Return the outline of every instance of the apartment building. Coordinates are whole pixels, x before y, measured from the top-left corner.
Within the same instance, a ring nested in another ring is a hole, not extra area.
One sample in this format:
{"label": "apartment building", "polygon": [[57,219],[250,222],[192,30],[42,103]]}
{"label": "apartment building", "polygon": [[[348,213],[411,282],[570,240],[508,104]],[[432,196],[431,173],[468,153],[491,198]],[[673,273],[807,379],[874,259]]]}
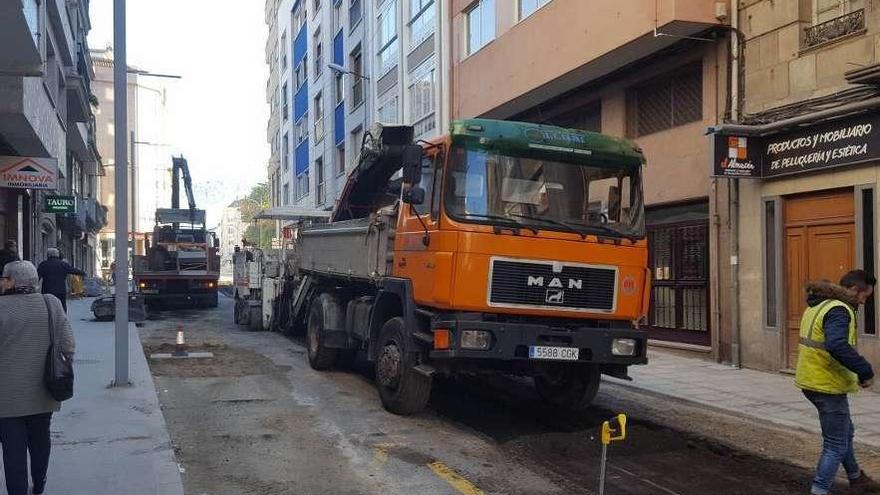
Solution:
{"label": "apartment building", "polygon": [[220,240],[220,246],[221,266],[220,275],[221,281],[232,282],[233,278],[233,257],[236,246],[241,246],[241,241],[245,236],[246,225],[242,221],[240,201],[236,201],[224,208],[221,218],[218,232]]}
{"label": "apartment building", "polygon": [[[169,207],[171,195],[171,157],[175,150],[170,132],[167,99],[169,89],[163,79],[145,77],[142,70],[130,67],[127,79],[128,131],[128,161],[123,166],[128,176],[128,223],[130,231],[140,233],[152,231],[155,221],[155,211],[157,207]],[[111,263],[115,256],[116,235],[114,222],[116,205],[115,178],[117,171],[115,160],[114,115],[114,63],[112,47],[93,51],[92,56],[95,78],[93,86],[98,105],[95,112],[97,148],[104,159],[106,173],[100,177],[100,202],[107,206],[109,222],[100,230],[96,255],[97,263],[103,276],[109,276]],[[141,236],[137,242],[136,250],[143,249]]]}
{"label": "apartment building", "polygon": [[361,147],[365,130],[375,122],[413,124],[420,139],[429,139],[448,126],[448,89],[441,74],[448,69],[445,54],[448,50],[442,36],[448,3],[435,0],[282,0],[277,9],[277,40],[279,48],[279,171],[272,185],[274,204],[326,209],[332,208]]}
{"label": "apartment building", "polygon": [[95,142],[95,126],[93,113],[97,103],[92,92],[91,82],[94,76],[91,66],[87,37],[90,28],[88,0],[70,1],[11,0],[0,6],[0,121],[0,243],[10,239],[18,241],[21,257],[35,262],[43,261],[48,247],[58,247],[68,261],[92,273],[97,232],[105,222],[105,210],[96,200],[98,193],[97,178],[103,171]]}
{"label": "apartment building", "polygon": [[481,117],[520,120],[581,129],[630,138],[643,149],[648,161],[643,173],[651,267],[654,278],[650,312],[646,328],[655,344],[682,347],[717,356],[729,353],[723,349],[726,313],[720,288],[726,285],[726,202],[723,185],[711,179],[706,162],[711,153],[705,134],[707,127],[723,121],[729,113],[727,97],[729,30],[724,24],[728,15],[726,2],[686,0],[594,0],[586,3],[580,0],[453,0],[451,27],[452,87],[451,110],[453,118]]}
{"label": "apartment building", "polygon": [[[824,279],[835,280],[855,266],[877,275],[877,226],[880,116],[880,9],[877,3],[865,0],[740,0],[737,4],[738,23],[743,35],[742,117],[733,125],[719,126],[714,137],[715,151],[711,165],[715,173],[739,184],[738,266],[740,285],[738,289],[739,336],[742,364],[751,367],[776,370],[794,369],[797,357],[800,317],[805,305],[804,286],[808,280]],[[859,349],[876,366],[880,361],[876,296],[859,312]]]}
{"label": "apartment building", "polygon": [[[265,21],[268,27],[268,36],[266,41],[265,52],[266,62],[269,67],[269,74],[266,89],[266,100],[269,105],[270,113],[267,125],[267,138],[270,145],[270,156],[268,166],[268,175],[272,201],[271,206],[279,206],[281,197],[279,192],[281,175],[280,171],[281,163],[281,113],[280,78],[281,72],[287,68],[288,58],[281,59],[282,50],[278,30],[278,11],[281,0],[266,0],[264,9]],[[284,68],[280,65],[284,62]]]}

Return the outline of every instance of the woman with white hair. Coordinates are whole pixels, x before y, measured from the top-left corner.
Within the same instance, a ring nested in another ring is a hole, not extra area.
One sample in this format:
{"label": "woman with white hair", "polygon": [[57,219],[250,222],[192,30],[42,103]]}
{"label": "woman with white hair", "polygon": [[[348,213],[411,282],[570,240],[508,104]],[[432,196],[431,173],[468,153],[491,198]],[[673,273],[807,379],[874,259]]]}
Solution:
{"label": "woman with white hair", "polygon": [[44,368],[51,341],[61,346],[61,352],[71,359],[75,349],[71,327],[60,302],[55,296],[40,294],[37,288],[39,281],[35,267],[29,261],[14,261],[4,266],[3,275],[13,288],[0,298],[0,402],[0,434],[7,491],[9,495],[24,495],[28,493],[28,452],[30,453],[31,475],[34,494],[42,494],[45,487],[50,451],[50,425],[52,412],[60,410],[60,404],[51,397],[44,383]]}

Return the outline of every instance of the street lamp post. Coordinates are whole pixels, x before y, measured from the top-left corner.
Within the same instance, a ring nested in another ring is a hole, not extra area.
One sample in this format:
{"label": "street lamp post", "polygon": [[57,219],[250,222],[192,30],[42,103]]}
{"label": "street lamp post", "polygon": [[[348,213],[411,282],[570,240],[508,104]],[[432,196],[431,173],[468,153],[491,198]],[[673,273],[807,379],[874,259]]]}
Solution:
{"label": "street lamp post", "polygon": [[114,0],[114,125],[115,207],[115,264],[115,378],[112,384],[116,387],[129,386],[129,359],[128,276],[129,268],[128,245],[128,200],[126,164],[127,160],[127,140],[128,134],[127,123],[127,71],[126,48],[126,0]]}
{"label": "street lamp post", "polygon": [[331,70],[337,73],[346,74],[362,79],[366,82],[364,94],[364,114],[365,112],[364,121],[364,126],[368,128],[368,121],[370,120],[369,107],[369,101],[370,97],[369,92],[369,85],[370,79],[369,77],[346,68],[339,64],[331,63],[326,66]]}

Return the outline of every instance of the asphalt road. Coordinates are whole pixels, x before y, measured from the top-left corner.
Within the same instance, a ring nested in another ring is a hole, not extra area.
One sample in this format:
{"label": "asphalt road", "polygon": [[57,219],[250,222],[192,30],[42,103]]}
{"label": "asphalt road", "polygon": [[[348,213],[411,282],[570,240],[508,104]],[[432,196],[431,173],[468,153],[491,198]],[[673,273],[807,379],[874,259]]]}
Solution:
{"label": "asphalt road", "polygon": [[[629,438],[610,447],[607,494],[729,495],[807,493],[811,467],[818,451],[818,441],[810,436],[776,429],[638,393],[619,385],[604,384],[593,410],[575,415],[558,413],[541,403],[528,381],[506,377],[438,379],[427,412],[411,417],[393,416],[382,409],[368,368],[318,373],[310,368],[300,339],[269,332],[250,333],[232,323],[231,301],[222,296],[219,309],[159,313],[139,330],[147,353],[171,349],[177,328],[184,329],[190,349],[214,352],[214,359],[151,361],[151,367],[189,495],[275,494],[597,494],[600,452],[598,425],[619,411],[631,415]],[[877,453],[864,452],[865,466],[879,466]]]}

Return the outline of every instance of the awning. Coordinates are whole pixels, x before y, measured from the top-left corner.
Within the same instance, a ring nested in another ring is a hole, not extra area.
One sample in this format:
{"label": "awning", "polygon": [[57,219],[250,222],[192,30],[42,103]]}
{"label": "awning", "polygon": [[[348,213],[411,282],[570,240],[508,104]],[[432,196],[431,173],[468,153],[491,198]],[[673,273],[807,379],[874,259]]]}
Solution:
{"label": "awning", "polygon": [[280,220],[316,219],[326,219],[330,217],[330,211],[292,206],[279,206],[266,209],[257,214],[254,218],[257,219]]}

